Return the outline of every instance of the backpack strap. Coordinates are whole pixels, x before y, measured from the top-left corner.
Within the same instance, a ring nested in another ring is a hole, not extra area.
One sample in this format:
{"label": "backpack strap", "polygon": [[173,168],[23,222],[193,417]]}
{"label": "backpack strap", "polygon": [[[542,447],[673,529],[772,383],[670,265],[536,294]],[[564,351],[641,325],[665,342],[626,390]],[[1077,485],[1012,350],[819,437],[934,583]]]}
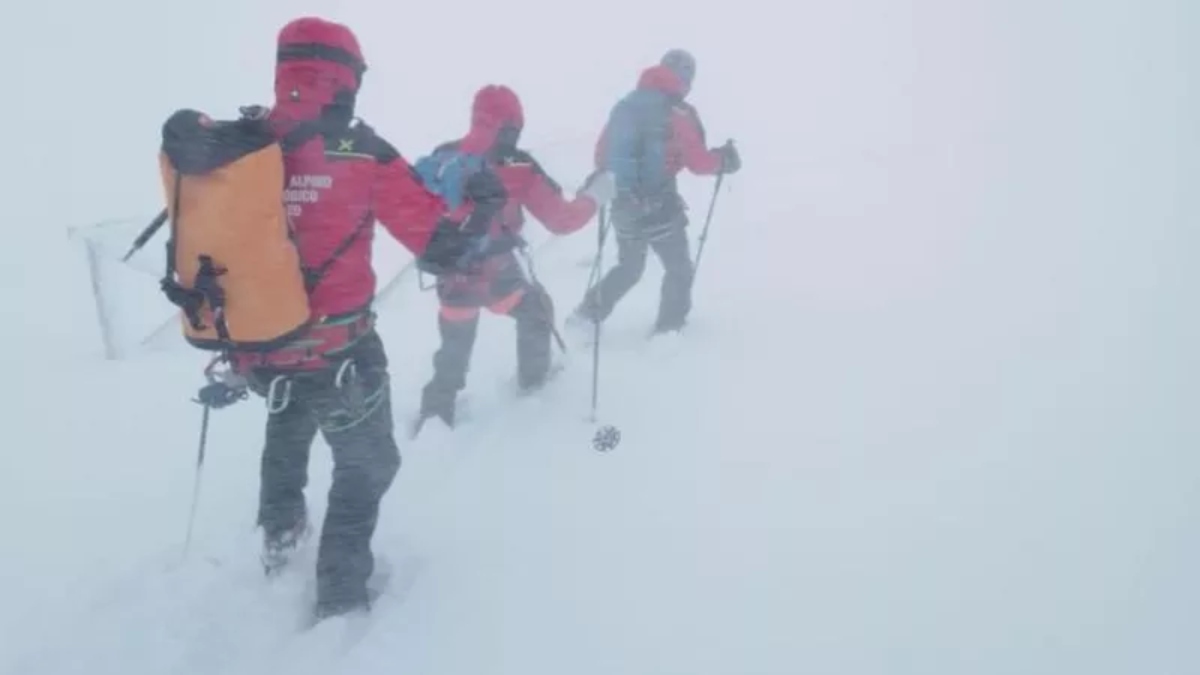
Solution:
{"label": "backpack strap", "polygon": [[310,295],[336,262],[343,256],[364,232],[374,225],[374,214],[369,210],[353,231],[339,243],[333,252],[322,264],[315,268],[302,268],[306,290]]}
{"label": "backpack strap", "polygon": [[177,282],[176,247],[179,207],[183,173],[176,171],[172,200],[172,210],[176,217],[170,218],[171,230],[167,243],[166,270],[159,286],[169,300],[183,312],[193,329],[198,331],[206,328],[199,313],[206,302],[211,308],[219,341],[228,343],[231,339],[225,317],[225,293],[216,279],[228,270],[218,267],[209,255],[199,255],[199,269],[194,280],[193,287],[189,289]]}

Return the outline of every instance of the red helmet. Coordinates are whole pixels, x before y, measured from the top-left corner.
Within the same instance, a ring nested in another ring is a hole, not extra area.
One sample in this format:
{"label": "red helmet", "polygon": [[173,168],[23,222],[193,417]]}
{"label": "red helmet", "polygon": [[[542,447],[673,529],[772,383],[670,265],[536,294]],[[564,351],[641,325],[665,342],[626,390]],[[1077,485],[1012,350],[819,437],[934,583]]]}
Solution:
{"label": "red helmet", "polygon": [[515,146],[524,125],[523,107],[518,97],[511,88],[503,85],[487,85],[478,90],[475,95],[472,106],[470,131],[463,141],[465,150],[469,152],[481,152],[499,145]]}
{"label": "red helmet", "polygon": [[503,85],[488,85],[478,90],[474,98],[472,109],[472,127],[478,129],[491,129],[498,130],[505,127],[522,128],[524,124],[523,109],[520,100],[512,89]]}
{"label": "red helmet", "polygon": [[328,106],[340,106],[352,113],[355,97],[361,85],[366,66],[357,38],[347,26],[314,17],[302,17],[289,22],[280,30],[277,41],[275,84],[275,106],[278,113],[284,117],[295,121],[319,118]]}

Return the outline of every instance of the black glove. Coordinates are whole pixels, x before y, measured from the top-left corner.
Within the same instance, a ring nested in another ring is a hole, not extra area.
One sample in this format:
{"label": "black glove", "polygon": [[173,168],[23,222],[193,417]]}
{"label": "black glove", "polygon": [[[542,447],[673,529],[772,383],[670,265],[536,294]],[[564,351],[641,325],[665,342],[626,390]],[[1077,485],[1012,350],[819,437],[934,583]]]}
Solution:
{"label": "black glove", "polygon": [[239,107],[239,111],[242,119],[249,120],[262,120],[268,118],[271,112],[271,108],[261,105],[249,105]]}
{"label": "black glove", "polygon": [[498,175],[485,167],[468,177],[464,186],[464,195],[472,204],[472,211],[461,224],[444,217],[439,222],[424,253],[418,261],[419,269],[438,276],[447,274],[468,272],[490,253],[491,239],[488,234],[495,218],[499,216],[507,200],[507,193]]}
{"label": "black glove", "polygon": [[417,263],[420,270],[436,276],[451,274],[469,274],[483,261],[490,257],[519,247],[524,243],[519,236],[508,233],[497,236],[493,236],[486,232],[479,233],[467,231],[467,223],[461,224],[443,217]]}
{"label": "black glove", "polygon": [[234,385],[224,381],[214,381],[200,389],[196,398],[196,402],[214,409],[219,409],[227,407],[238,401],[243,400],[249,395],[246,387]]}
{"label": "black glove", "polygon": [[466,181],[464,188],[464,194],[473,204],[473,211],[464,224],[463,229],[468,232],[475,234],[487,232],[494,216],[499,215],[507,201],[507,192],[498,175],[490,169],[484,168],[472,174]]}
{"label": "black glove", "polygon": [[418,261],[418,267],[423,271],[438,276],[452,272],[454,267],[465,251],[467,244],[467,236],[463,231],[461,224],[443,216],[439,221],[431,237]]}
{"label": "black glove", "polygon": [[741,167],[741,162],[740,155],[731,139],[725,145],[717,149],[722,161],[721,173],[729,174],[733,174],[739,171]]}

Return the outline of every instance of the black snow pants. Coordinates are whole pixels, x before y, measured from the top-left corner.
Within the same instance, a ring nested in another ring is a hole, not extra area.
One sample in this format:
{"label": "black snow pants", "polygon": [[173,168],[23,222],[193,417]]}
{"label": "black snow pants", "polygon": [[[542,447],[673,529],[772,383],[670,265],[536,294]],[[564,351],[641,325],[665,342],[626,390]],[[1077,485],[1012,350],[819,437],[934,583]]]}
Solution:
{"label": "black snow pants", "polygon": [[692,287],[694,271],[686,229],[688,221],[681,209],[672,213],[669,219],[650,223],[623,216],[620,210],[614,209],[612,227],[615,234],[618,251],[618,263],[588,292],[579,312],[590,320],[605,321],[620,301],[640,280],[644,272],[649,250],[653,249],[664,268],[658,313],[655,325],[656,332],[678,330],[684,326],[692,305]]}
{"label": "black snow pants", "polygon": [[[319,430],[331,449],[334,467],[326,514],[320,534],[317,564],[317,609],[323,613],[336,613],[368,604],[367,582],[375,565],[370,543],[377,525],[381,499],[392,483],[402,461],[394,437],[387,356],[380,337],[373,328],[338,358],[329,368],[310,372],[254,371],[251,381],[256,392],[266,396],[271,381],[280,375],[267,404],[278,409],[269,412],[261,468],[261,486],[258,522],[268,540],[307,522],[305,495],[311,446]],[[354,367],[339,370],[340,364],[349,359]]]}
{"label": "black snow pants", "polygon": [[553,301],[543,288],[528,277],[512,253],[490,259],[478,273],[470,275],[453,275],[439,279],[437,288],[440,304],[438,324],[441,343],[433,358],[434,374],[423,390],[422,415],[439,417],[453,426],[456,396],[465,387],[482,308],[515,320],[518,387],[522,390],[532,390],[544,383],[551,364],[551,343],[554,321]]}

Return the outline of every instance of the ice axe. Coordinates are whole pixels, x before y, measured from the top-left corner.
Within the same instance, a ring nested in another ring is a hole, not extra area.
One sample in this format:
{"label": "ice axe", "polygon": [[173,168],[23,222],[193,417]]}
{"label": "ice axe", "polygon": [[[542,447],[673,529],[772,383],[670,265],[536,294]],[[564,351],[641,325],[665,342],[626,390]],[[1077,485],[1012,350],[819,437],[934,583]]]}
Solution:
{"label": "ice axe", "polygon": [[168,211],[164,208],[143,230],[135,239],[129,250],[122,259],[122,262],[126,262],[147,243],[168,220]]}

